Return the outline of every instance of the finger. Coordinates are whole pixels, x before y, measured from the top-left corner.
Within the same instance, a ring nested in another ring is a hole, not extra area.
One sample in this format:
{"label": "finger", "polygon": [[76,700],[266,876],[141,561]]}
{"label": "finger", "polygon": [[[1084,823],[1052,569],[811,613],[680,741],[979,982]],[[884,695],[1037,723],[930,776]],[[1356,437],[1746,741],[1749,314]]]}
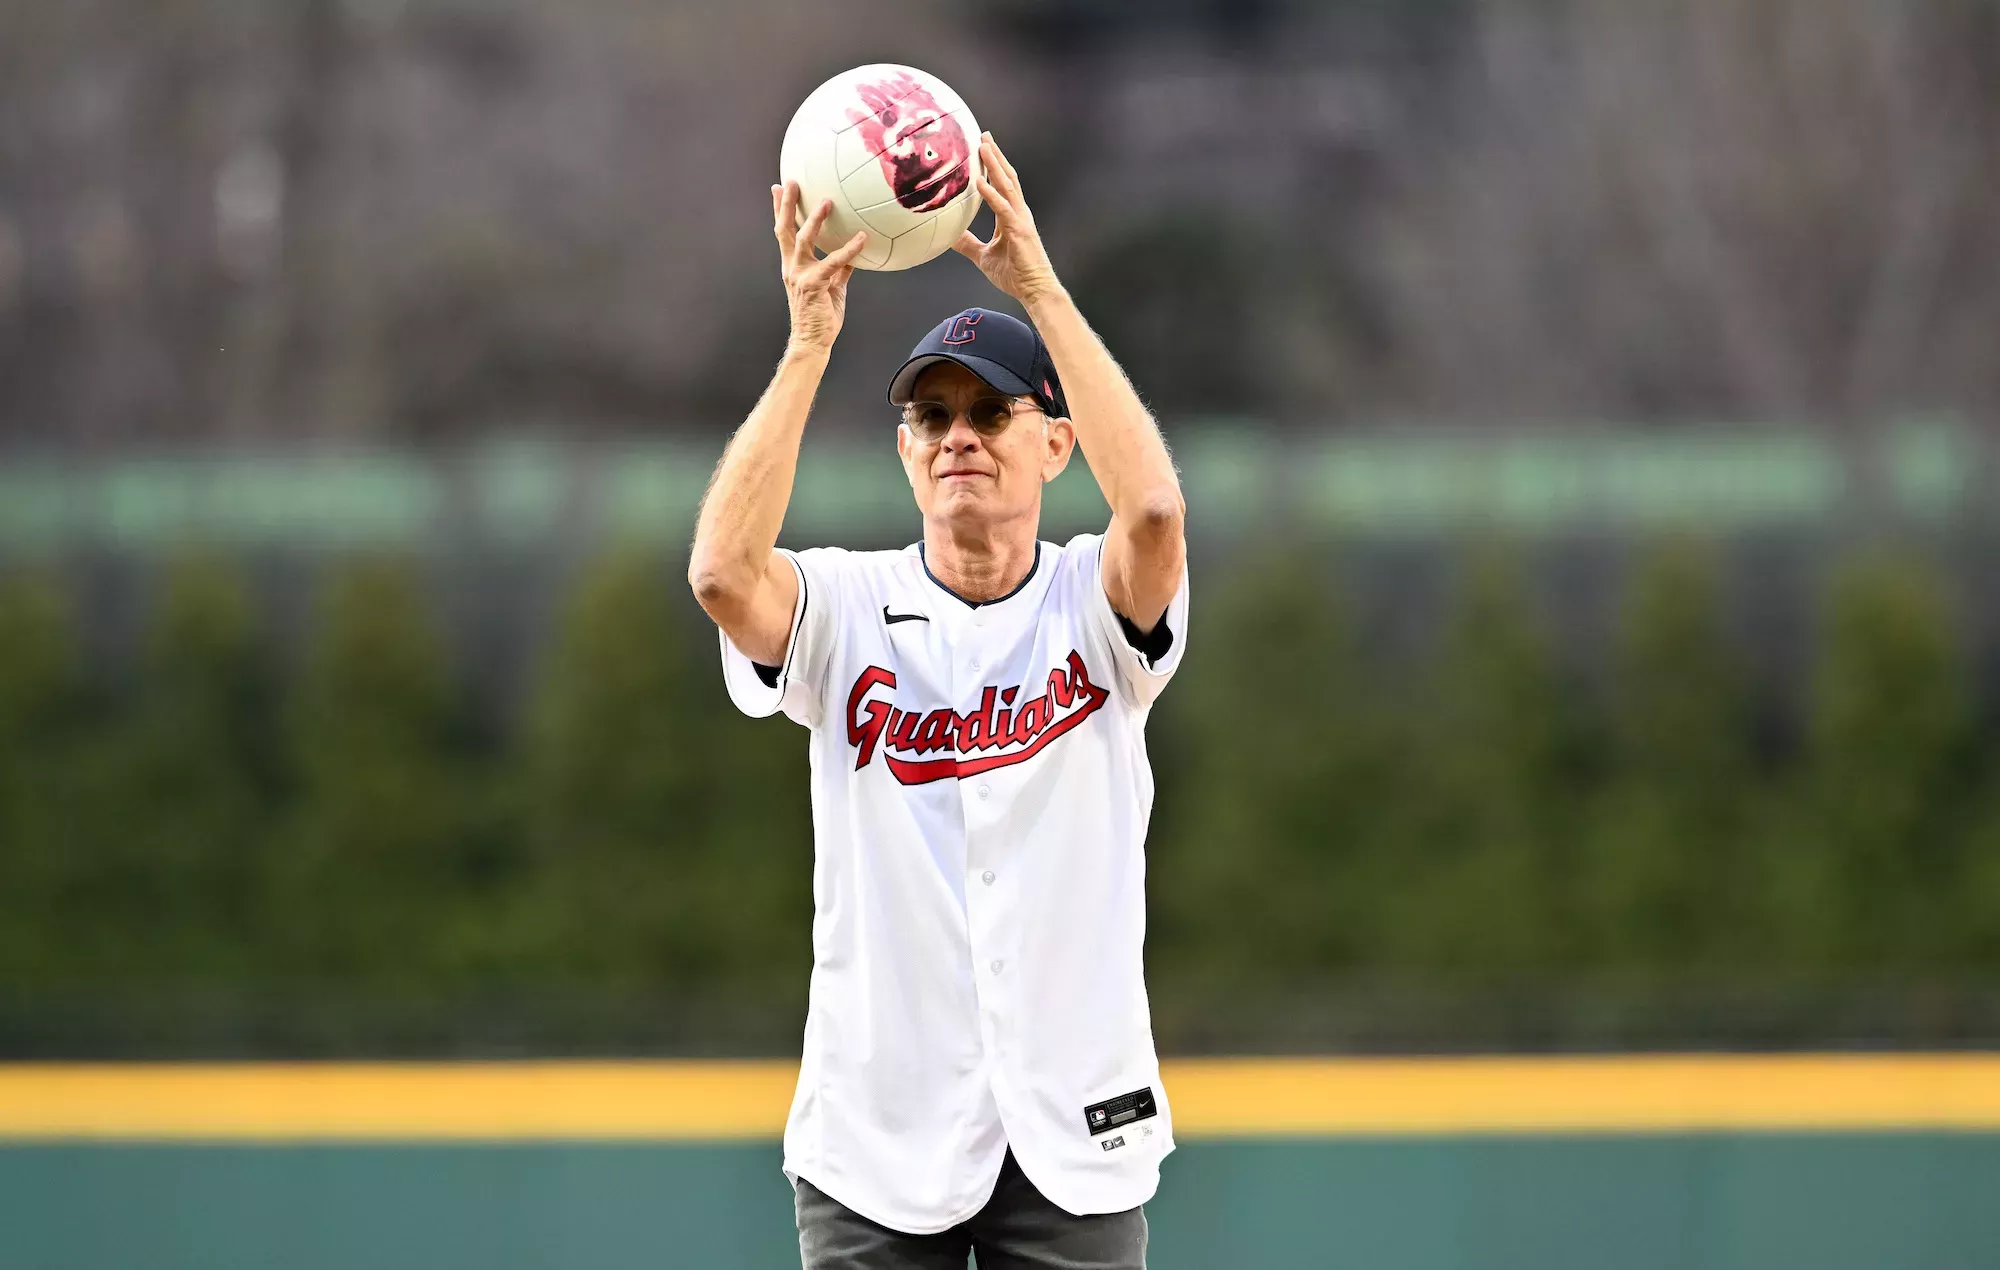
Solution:
{"label": "finger", "polygon": [[990,243],[981,240],[969,230],[964,230],[952,246],[953,250],[977,262],[981,259],[985,251],[990,247]]}
{"label": "finger", "polygon": [[796,213],[798,191],[796,183],[787,181],[781,186],[773,186],[774,200],[775,233],[783,253],[788,260],[791,256],[798,227]]}
{"label": "finger", "polygon": [[832,212],[833,208],[831,199],[822,199],[799,232],[793,258],[800,264],[810,263],[813,258],[814,245]]}
{"label": "finger", "polygon": [[986,136],[986,148],[993,151],[994,165],[1006,179],[1006,186],[1012,190],[1020,191],[1020,172],[1014,171],[1014,163],[996,141],[991,131]]}
{"label": "finger", "polygon": [[1018,201],[1020,196],[1018,177],[990,135],[982,142],[982,169],[995,186],[1007,194],[1010,201]]}
{"label": "finger", "polygon": [[995,236],[998,237],[1001,227],[1012,223],[1014,218],[1014,206],[1008,198],[982,173],[976,180],[976,185],[986,203],[993,211],[995,219]]}
{"label": "finger", "polygon": [[844,244],[828,255],[823,263],[834,267],[836,271],[845,269],[851,272],[851,265],[860,254],[867,244],[868,236],[865,231],[859,231]]}

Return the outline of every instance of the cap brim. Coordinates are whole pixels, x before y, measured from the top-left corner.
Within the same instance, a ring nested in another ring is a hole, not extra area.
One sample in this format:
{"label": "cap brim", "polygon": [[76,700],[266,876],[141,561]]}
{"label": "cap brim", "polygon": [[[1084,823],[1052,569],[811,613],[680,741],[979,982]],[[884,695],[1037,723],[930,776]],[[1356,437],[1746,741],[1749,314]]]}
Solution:
{"label": "cap brim", "polygon": [[1038,391],[1019,376],[999,363],[980,357],[958,353],[946,354],[930,353],[911,357],[895,375],[888,390],[889,404],[900,406],[908,404],[912,399],[916,382],[923,371],[932,365],[943,362],[955,363],[970,371],[991,387],[1012,396],[1031,396],[1041,400]]}

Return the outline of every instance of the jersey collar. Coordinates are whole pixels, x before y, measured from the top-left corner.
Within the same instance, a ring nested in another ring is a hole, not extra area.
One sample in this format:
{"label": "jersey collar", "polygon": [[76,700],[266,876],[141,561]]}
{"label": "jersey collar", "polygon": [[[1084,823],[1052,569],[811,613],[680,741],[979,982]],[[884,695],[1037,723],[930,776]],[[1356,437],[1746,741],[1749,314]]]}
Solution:
{"label": "jersey collar", "polygon": [[1041,542],[1037,539],[1029,573],[1014,588],[1004,595],[991,600],[975,601],[962,596],[940,581],[929,569],[923,542],[916,544],[921,567],[929,581],[939,589],[971,608],[988,607],[1002,603],[1021,593],[1036,576],[1039,570]]}

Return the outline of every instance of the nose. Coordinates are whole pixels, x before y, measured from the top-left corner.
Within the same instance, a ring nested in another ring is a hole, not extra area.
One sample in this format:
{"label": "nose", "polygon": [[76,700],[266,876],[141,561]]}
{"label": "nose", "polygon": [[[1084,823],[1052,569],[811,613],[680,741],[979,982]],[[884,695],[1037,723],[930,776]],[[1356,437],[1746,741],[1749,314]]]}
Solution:
{"label": "nose", "polygon": [[964,410],[955,413],[952,423],[942,443],[943,450],[955,453],[970,453],[977,449],[981,440],[977,432],[972,428]]}

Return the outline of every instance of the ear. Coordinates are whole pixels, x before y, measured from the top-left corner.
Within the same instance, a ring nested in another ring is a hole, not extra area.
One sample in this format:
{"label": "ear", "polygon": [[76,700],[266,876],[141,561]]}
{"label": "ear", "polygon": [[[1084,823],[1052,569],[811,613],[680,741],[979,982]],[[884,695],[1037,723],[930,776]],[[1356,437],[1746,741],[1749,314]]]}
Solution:
{"label": "ear", "polygon": [[1045,448],[1042,480],[1046,483],[1053,480],[1064,471],[1075,448],[1075,435],[1073,425],[1067,417],[1046,418],[1044,433]]}
{"label": "ear", "polygon": [[917,464],[917,445],[907,425],[898,424],[896,446],[907,483],[920,511],[924,510],[928,493],[923,486]]}

